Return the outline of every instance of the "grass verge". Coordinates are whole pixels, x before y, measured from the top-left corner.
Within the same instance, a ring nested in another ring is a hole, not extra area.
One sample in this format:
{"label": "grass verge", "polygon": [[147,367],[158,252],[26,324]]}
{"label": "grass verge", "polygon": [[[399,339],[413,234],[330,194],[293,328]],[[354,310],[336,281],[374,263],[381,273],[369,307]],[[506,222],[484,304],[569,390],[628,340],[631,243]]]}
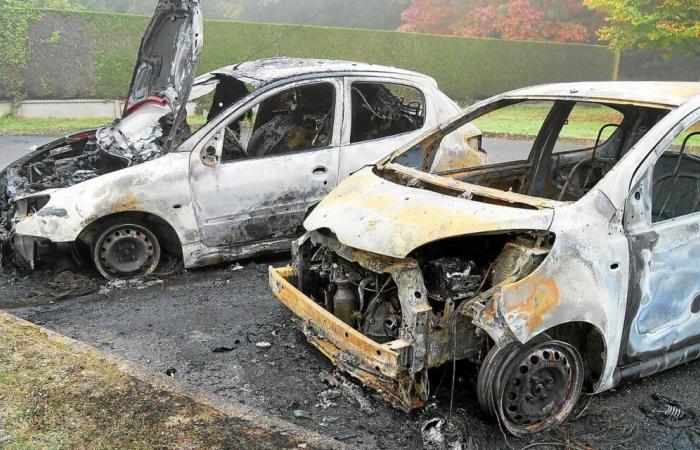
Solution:
{"label": "grass verge", "polygon": [[150,449],[155,448],[296,448],[303,442],[280,432],[264,429],[246,420],[229,416],[186,395],[155,387],[126,373],[95,350],[87,348],[75,349],[76,345],[0,312],[0,446],[4,450],[105,448]]}
{"label": "grass verge", "polygon": [[[0,135],[12,136],[57,135],[66,135],[85,130],[101,127],[109,123],[114,119],[106,118],[74,119],[54,118],[23,118],[15,116],[2,116],[0,119]],[[195,116],[187,119],[191,126],[195,129],[205,123],[205,117],[201,116]]]}

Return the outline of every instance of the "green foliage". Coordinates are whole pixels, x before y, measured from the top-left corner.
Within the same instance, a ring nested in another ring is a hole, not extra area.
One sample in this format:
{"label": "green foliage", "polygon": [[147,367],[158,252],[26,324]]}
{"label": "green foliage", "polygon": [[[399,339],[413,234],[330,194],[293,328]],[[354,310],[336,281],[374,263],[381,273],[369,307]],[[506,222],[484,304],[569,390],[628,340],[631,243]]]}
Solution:
{"label": "green foliage", "polygon": [[668,53],[680,51],[700,58],[700,1],[694,0],[585,0],[586,5],[599,10],[607,14],[606,25],[600,32],[600,38],[610,42],[611,46],[618,49],[623,49],[636,47],[643,48],[659,49]]}
{"label": "green foliage", "polygon": [[[415,70],[433,76],[447,94],[455,98],[481,98],[518,87],[547,82],[590,80],[610,80],[613,73],[614,53],[604,47],[586,45],[471,38],[382,31],[217,21],[205,21],[204,51],[199,69],[201,73],[246,60],[275,56],[342,59],[381,64]],[[141,37],[149,21],[148,17],[83,12],[45,11],[46,17],[71,19],[71,24],[82,24],[81,34],[89,43],[94,63],[94,79],[86,79],[84,85],[91,85],[95,98],[123,99],[129,86]],[[32,96],[42,98],[43,93],[38,89]],[[64,38],[56,46],[69,45]]]}
{"label": "green foliage", "polygon": [[13,113],[18,104],[24,97],[24,88],[23,76],[30,56],[29,25],[32,21],[38,21],[41,17],[41,13],[29,4],[19,0],[7,0],[0,8],[0,83],[13,101]]}

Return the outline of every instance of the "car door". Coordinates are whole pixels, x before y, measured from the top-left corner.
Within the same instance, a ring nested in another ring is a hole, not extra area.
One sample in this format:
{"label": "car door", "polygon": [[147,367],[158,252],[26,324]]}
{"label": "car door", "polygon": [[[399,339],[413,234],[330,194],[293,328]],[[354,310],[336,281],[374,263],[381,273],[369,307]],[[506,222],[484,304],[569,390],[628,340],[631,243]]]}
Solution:
{"label": "car door", "polygon": [[654,165],[630,195],[626,220],[632,258],[630,290],[627,356],[631,360],[642,359],[646,356],[683,347],[700,337],[700,111],[696,111],[685,123],[684,129],[671,144],[658,153]]}
{"label": "car door", "polygon": [[345,77],[345,84],[345,108],[339,177],[343,179],[368,164],[372,164],[413,139],[435,122],[430,103],[426,94],[418,84],[392,78],[368,77]]}
{"label": "car door", "polygon": [[253,242],[291,238],[297,233],[309,208],[320,201],[336,185],[339,162],[340,127],[342,115],[343,80],[326,78],[294,83],[267,91],[237,110],[195,148],[190,161],[190,181],[197,218],[203,243],[209,247],[236,246]]}

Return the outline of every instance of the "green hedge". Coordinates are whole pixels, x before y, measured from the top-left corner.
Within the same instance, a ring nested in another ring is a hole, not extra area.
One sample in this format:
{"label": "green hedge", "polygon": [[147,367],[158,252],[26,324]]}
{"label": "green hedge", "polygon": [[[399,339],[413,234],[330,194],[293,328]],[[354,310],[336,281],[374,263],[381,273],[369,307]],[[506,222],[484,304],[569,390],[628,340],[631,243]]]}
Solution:
{"label": "green hedge", "polygon": [[[344,59],[383,64],[419,71],[434,76],[447,94],[455,98],[481,98],[514,88],[546,82],[591,80],[609,80],[615,76],[616,59],[614,53],[603,47],[586,45],[467,38],[381,31],[286,25],[259,24],[208,20],[205,24],[205,47],[200,66],[200,73],[252,58],[284,56]],[[123,98],[128,87],[140,39],[150,18],[140,16],[46,10],[40,20],[30,25],[29,35],[32,50],[25,81],[25,88],[30,98],[63,98],[70,97]],[[7,98],[8,93],[0,90],[0,97]]]}

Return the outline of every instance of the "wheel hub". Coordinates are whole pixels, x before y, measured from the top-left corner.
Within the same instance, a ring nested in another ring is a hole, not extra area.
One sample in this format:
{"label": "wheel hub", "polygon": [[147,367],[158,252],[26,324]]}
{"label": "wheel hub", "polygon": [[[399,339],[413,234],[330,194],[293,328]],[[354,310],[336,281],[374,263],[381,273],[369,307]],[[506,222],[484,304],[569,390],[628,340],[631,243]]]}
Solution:
{"label": "wheel hub", "polygon": [[125,275],[139,273],[149,266],[156,253],[153,242],[147,234],[137,228],[125,226],[115,229],[104,238],[99,249],[99,257],[105,270],[115,275]]}
{"label": "wheel hub", "polygon": [[569,357],[556,348],[540,347],[524,355],[519,361],[514,361],[507,376],[504,403],[504,412],[510,421],[518,425],[529,425],[544,420],[560,409],[568,395],[572,380]]}

